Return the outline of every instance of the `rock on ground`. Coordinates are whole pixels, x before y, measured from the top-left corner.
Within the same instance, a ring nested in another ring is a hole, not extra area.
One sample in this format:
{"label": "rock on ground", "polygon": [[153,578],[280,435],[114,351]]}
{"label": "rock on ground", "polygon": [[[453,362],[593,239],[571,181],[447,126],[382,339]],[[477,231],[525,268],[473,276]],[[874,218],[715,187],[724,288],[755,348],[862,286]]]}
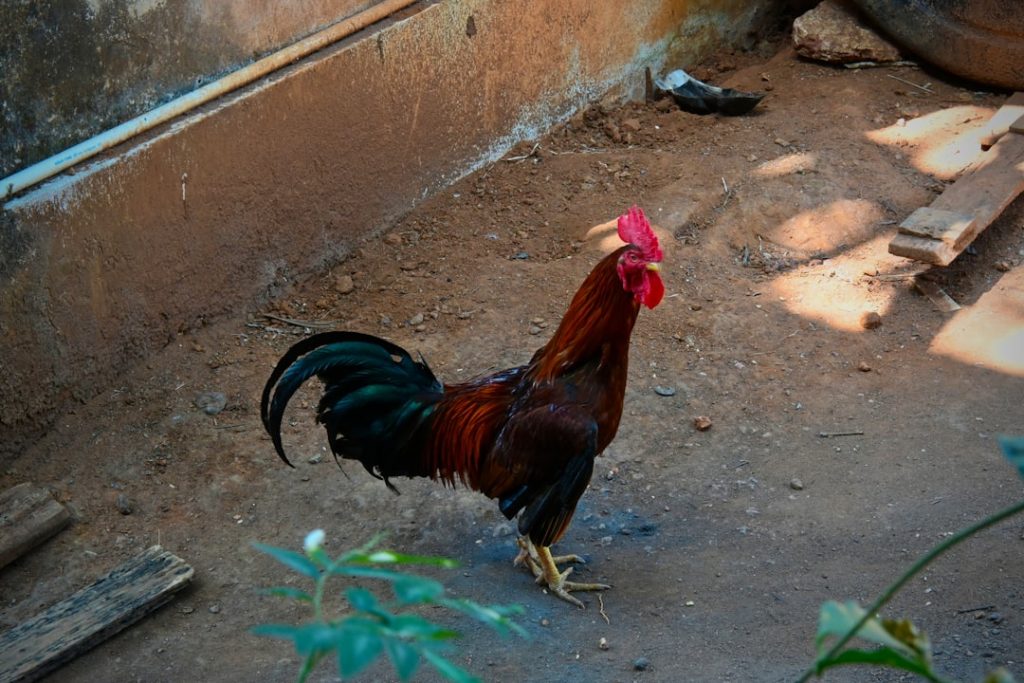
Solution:
{"label": "rock on ground", "polygon": [[856,10],[844,2],[826,0],[794,21],[792,39],[797,53],[806,58],[833,63],[849,63],[862,61],[891,62],[901,59],[899,50],[867,25]]}

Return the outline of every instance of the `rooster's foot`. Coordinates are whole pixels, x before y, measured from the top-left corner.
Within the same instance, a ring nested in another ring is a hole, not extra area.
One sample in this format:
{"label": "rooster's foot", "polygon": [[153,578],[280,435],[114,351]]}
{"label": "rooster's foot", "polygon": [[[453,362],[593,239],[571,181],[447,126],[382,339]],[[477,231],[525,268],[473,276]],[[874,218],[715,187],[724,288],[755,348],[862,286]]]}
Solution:
{"label": "rooster's foot", "polygon": [[569,593],[573,591],[598,591],[610,589],[608,584],[571,582],[566,580],[573,568],[568,568],[563,572],[559,572],[557,564],[566,562],[585,563],[583,559],[577,555],[552,556],[549,547],[537,547],[526,538],[519,538],[518,543],[520,550],[513,564],[526,565],[534,575],[538,584],[545,585],[556,596],[583,609],[583,603]]}

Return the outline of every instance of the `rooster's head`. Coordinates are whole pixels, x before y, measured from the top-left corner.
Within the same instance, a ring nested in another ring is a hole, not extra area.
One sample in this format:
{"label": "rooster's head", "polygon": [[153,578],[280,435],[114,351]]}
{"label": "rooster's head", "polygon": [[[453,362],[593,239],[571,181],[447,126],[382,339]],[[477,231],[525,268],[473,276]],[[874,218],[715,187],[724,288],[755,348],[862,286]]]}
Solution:
{"label": "rooster's head", "polygon": [[663,256],[657,237],[641,209],[634,205],[629,211],[618,218],[618,236],[629,245],[622,253],[617,264],[617,270],[625,290],[634,294],[636,300],[649,308],[654,308],[662,300],[665,289],[659,274],[660,266]]}

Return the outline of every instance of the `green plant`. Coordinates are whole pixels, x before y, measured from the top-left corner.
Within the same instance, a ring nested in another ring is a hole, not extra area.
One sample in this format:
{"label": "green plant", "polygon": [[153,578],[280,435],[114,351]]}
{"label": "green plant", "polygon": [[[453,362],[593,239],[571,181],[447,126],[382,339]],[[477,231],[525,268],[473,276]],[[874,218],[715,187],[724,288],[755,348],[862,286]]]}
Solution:
{"label": "green plant", "polygon": [[[284,624],[263,624],[252,629],[255,634],[290,640],[304,661],[297,680],[304,682],[319,662],[335,652],[342,679],[357,675],[383,652],[387,654],[401,680],[410,680],[424,659],[446,679],[460,683],[479,680],[444,656],[451,648],[450,642],[458,633],[428,620],[410,609],[419,606],[440,606],[471,616],[502,634],[514,633],[525,636],[525,631],[509,617],[523,610],[517,606],[484,606],[469,600],[446,598],[444,586],[435,580],[390,569],[394,565],[428,565],[446,568],[458,566],[447,558],[405,555],[385,550],[375,550],[379,536],[362,547],[331,558],[323,548],[324,532],[318,529],[307,535],[302,553],[263,544],[253,544],[257,548],[314,583],[312,593],[288,586],[268,589],[268,593],[310,604],[314,613],[313,621],[296,626]],[[343,591],[352,612],[333,619],[326,615],[324,604],[327,583],[331,576],[381,580],[390,584],[394,601],[384,602],[368,589],[351,586]]]}
{"label": "green plant", "polygon": [[[907,619],[879,619],[878,612],[908,581],[941,555],[963,541],[987,528],[1024,511],[1023,500],[964,529],[945,540],[920,558],[867,609],[852,601],[841,604],[832,600],[823,604],[820,611],[816,646],[818,653],[815,663],[800,678],[798,683],[803,683],[815,675],[820,676],[827,670],[838,666],[854,664],[871,664],[908,671],[935,683],[950,683],[934,671],[929,639]],[[1000,437],[1000,445],[1004,454],[1024,478],[1024,437]],[[1004,669],[997,669],[986,676],[985,683],[1014,683],[1014,677]],[[855,637],[879,646],[873,649],[859,649],[845,647]]]}

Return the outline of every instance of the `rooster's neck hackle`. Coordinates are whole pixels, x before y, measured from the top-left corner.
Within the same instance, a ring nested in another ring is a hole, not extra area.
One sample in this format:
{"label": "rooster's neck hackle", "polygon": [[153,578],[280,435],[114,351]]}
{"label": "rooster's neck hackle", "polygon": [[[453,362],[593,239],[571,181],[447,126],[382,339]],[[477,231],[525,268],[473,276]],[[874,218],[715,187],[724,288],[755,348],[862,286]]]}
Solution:
{"label": "rooster's neck hackle", "polygon": [[588,358],[605,354],[611,346],[616,352],[628,349],[630,336],[638,315],[640,305],[632,293],[626,290],[617,271],[617,266],[620,256],[630,246],[624,246],[607,256],[595,267],[576,293],[558,328],[546,346],[536,376],[537,380],[551,379]]}

